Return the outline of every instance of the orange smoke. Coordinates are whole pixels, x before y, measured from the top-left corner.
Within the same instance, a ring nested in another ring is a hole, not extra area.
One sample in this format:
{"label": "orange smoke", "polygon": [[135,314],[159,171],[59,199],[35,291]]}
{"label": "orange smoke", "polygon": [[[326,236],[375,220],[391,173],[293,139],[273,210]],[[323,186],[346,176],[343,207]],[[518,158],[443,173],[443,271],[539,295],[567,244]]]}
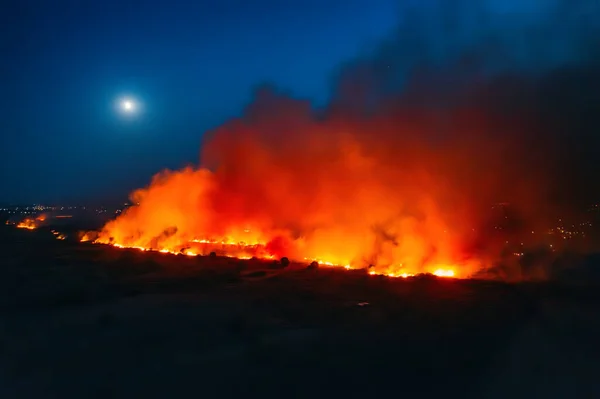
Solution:
{"label": "orange smoke", "polygon": [[537,200],[545,195],[544,186],[535,167],[518,161],[526,151],[514,135],[499,135],[493,121],[484,114],[471,110],[454,111],[445,121],[436,120],[436,115],[399,108],[380,115],[365,117],[340,113],[323,118],[314,118],[307,103],[263,92],[244,118],[227,124],[211,134],[203,144],[202,166],[158,173],[147,188],[135,191],[130,198],[136,205],[105,225],[96,242],[179,253],[206,253],[215,249],[233,256],[286,257],[303,261],[307,259],[352,268],[371,267],[373,273],[402,276],[425,272],[443,276],[467,277],[496,261],[501,251],[499,240],[486,236],[493,202],[510,201],[534,223],[541,209]]}

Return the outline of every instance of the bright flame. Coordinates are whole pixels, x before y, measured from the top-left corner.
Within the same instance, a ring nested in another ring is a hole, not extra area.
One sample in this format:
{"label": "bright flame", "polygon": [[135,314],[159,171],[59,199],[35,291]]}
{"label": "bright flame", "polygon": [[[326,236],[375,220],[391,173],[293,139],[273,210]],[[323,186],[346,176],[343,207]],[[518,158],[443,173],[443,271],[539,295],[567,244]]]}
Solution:
{"label": "bright flame", "polygon": [[439,277],[455,277],[455,273],[454,270],[448,269],[438,269],[434,271],[433,274]]}
{"label": "bright flame", "polygon": [[[399,246],[390,242],[380,242],[380,233],[358,219],[314,230],[296,238],[290,229],[260,227],[260,220],[248,218],[239,222],[232,212],[232,220],[220,219],[219,213],[207,213],[212,189],[218,182],[219,177],[206,170],[187,169],[181,172],[158,176],[148,189],[136,192],[134,196],[140,204],[127,210],[115,220],[108,223],[99,234],[96,243],[192,256],[197,255],[207,255],[213,251],[222,255],[243,258],[255,257],[265,259],[276,259],[286,256],[292,260],[315,261],[322,265],[343,267],[347,269],[361,269],[372,263],[374,273],[396,277],[408,277],[421,273],[433,273],[441,277],[453,277],[458,275],[457,268],[467,273],[475,267],[474,261],[466,260],[449,270],[440,271],[437,265],[446,264],[460,253],[450,240],[441,241],[437,246],[436,256],[426,255],[430,249],[426,234],[444,238],[443,231],[449,229],[441,220],[436,220],[434,208],[429,220],[422,226],[415,220],[409,218],[401,220],[399,226],[404,238]],[[198,202],[207,202],[207,209],[196,214],[190,213],[187,208]],[[369,252],[375,249],[379,252],[375,261],[368,261]],[[85,234],[80,241],[90,241],[93,235]],[[298,222],[317,223],[316,219],[312,221],[299,219]],[[365,207],[369,206],[371,199],[365,200]],[[373,207],[375,218],[379,212]],[[334,210],[336,205],[326,205]],[[377,198],[385,203],[385,198]]]}
{"label": "bright flame", "polygon": [[37,228],[37,226],[35,220],[28,218],[27,218],[17,224],[16,227],[19,228],[32,230]]}
{"label": "bright flame", "polygon": [[[457,277],[459,269],[463,271],[460,276],[465,277],[477,266],[475,262],[468,259],[443,270],[437,265],[444,264],[461,254],[453,245],[453,241],[447,239],[438,243],[435,256],[428,255],[429,247],[427,234],[443,238],[449,228],[441,220],[437,220],[434,207],[428,220],[422,227],[417,221],[410,218],[402,219],[397,227],[403,231],[403,238],[400,245],[381,240],[380,232],[369,228],[367,222],[362,222],[360,218],[353,220],[354,211],[345,216],[348,220],[338,226],[332,225],[295,237],[291,229],[261,227],[260,215],[241,219],[231,210],[231,220],[221,219],[220,210],[210,211],[209,203],[215,187],[222,178],[207,170],[186,169],[180,172],[167,173],[157,176],[149,188],[137,191],[133,196],[137,206],[131,207],[105,226],[95,239],[92,233],[85,234],[80,240],[123,247],[191,256],[204,255],[215,252],[221,255],[242,258],[278,259],[285,256],[291,260],[307,262],[315,261],[324,266],[338,266],[348,269],[362,269],[372,264],[372,273],[394,277],[410,277],[420,273],[431,273],[443,277]],[[193,204],[206,204],[206,209],[199,212],[191,211]],[[369,251],[378,250],[375,261],[368,261]],[[372,199],[364,198],[365,204],[356,203],[363,207],[370,207]],[[297,222],[315,223],[319,220],[303,220],[301,216]],[[377,208],[371,208],[374,214],[368,218],[379,217]],[[336,206],[333,202],[325,207],[335,210]],[[385,195],[375,200],[387,202]],[[367,215],[366,211],[358,214]]]}
{"label": "bright flame", "polygon": [[43,222],[47,219],[45,214],[41,214],[34,218],[26,218],[17,224],[16,227],[19,228],[33,230],[39,227],[39,222]]}

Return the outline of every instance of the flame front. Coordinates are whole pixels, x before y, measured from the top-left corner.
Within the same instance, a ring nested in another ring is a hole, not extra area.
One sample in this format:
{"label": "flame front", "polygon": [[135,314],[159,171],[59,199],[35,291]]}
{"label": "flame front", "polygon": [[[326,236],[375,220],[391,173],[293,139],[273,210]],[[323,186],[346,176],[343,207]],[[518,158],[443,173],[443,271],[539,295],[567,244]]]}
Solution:
{"label": "flame front", "polygon": [[[232,197],[227,187],[219,188],[227,177],[202,169],[189,168],[178,172],[167,172],[157,176],[149,187],[134,193],[133,197],[139,205],[132,207],[104,227],[95,242],[117,246],[193,256],[216,252],[223,255],[244,258],[254,257],[268,259],[286,257],[299,261],[316,261],[323,265],[343,266],[348,269],[370,267],[372,273],[400,277],[408,277],[420,273],[433,273],[441,277],[452,277],[466,274],[474,265],[470,259],[450,268],[441,269],[439,265],[447,265],[462,255],[452,243],[452,238],[447,232],[452,229],[438,218],[433,205],[428,217],[422,220],[407,216],[400,218],[386,226],[384,222],[394,211],[386,189],[378,193],[357,190],[353,202],[357,211],[343,205],[353,198],[343,199],[331,194],[325,195],[304,207],[296,201],[280,199],[277,191],[266,189],[262,194],[266,208],[257,212],[244,209],[249,205],[242,198]],[[271,212],[285,224],[269,218]],[[90,241],[91,235],[84,235],[81,241]],[[435,248],[430,240],[439,238]]]}
{"label": "flame front", "polygon": [[[234,146],[238,159],[229,161],[227,152],[221,167],[213,171],[206,168],[187,168],[177,172],[167,171],[156,176],[149,187],[134,192],[131,199],[137,204],[103,227],[95,242],[139,249],[190,255],[214,252],[235,257],[279,258],[284,256],[297,261],[315,261],[327,265],[337,265],[351,269],[370,267],[371,273],[407,277],[420,273],[431,273],[444,277],[465,277],[478,268],[480,262],[465,251],[461,241],[466,230],[464,224],[451,224],[455,215],[446,218],[448,209],[441,208],[433,196],[437,191],[418,191],[393,182],[407,180],[404,171],[386,170],[386,163],[379,165],[372,159],[340,138],[340,148],[330,150],[335,155],[335,162],[324,160],[322,164],[311,167],[323,149],[315,144],[303,149],[308,155],[296,161],[279,162],[276,155],[257,147],[249,149]],[[91,236],[84,236],[81,241],[89,241]],[[239,163],[240,156],[247,163]]]}

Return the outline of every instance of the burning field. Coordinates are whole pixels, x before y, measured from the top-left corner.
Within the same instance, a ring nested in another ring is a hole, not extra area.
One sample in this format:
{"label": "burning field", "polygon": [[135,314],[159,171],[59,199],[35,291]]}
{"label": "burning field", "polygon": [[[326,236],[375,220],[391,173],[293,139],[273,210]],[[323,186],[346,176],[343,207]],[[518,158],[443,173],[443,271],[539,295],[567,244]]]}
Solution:
{"label": "burning field", "polygon": [[[329,104],[320,108],[268,86],[258,88],[243,114],[202,136],[200,163],[182,169],[160,171],[147,186],[131,193],[131,201],[136,204],[98,231],[86,234],[83,240],[123,247],[192,255],[214,253],[242,258],[288,259],[358,269],[369,268],[372,273],[403,277],[427,272],[462,278],[500,275],[517,281],[524,277],[514,258],[530,251],[552,252],[535,261],[535,277],[547,276],[547,267],[562,249],[546,232],[555,229],[560,218],[576,217],[585,202],[595,201],[599,193],[592,181],[597,165],[598,96],[600,84],[596,41],[588,33],[597,31],[596,23],[560,6],[548,7],[547,14],[520,18],[490,15],[497,23],[480,27],[488,33],[472,43],[457,45],[465,34],[461,22],[447,28],[441,14],[451,21],[474,10],[469,2],[460,1],[435,17],[406,6],[410,18],[383,48],[366,57],[349,62],[340,69]],[[562,42],[573,44],[574,57],[567,59],[557,58],[553,44],[535,39],[558,34],[552,18],[564,21]],[[438,26],[448,42],[443,64],[434,56],[439,46],[424,26]],[[499,26],[511,25],[510,33],[524,38],[518,52],[510,35]],[[597,250],[598,239],[587,239],[577,250]],[[508,210],[498,210],[498,204],[508,204]]]}
{"label": "burning field", "polygon": [[[464,278],[483,274],[510,261],[511,247],[526,240],[529,247],[552,247],[546,234],[564,208],[560,202],[548,200],[556,190],[567,190],[558,173],[560,154],[538,134],[540,127],[529,122],[526,108],[514,114],[509,120],[481,105],[488,94],[477,92],[473,98],[435,112],[424,106],[391,100],[371,115],[355,114],[338,105],[317,116],[308,103],[266,89],[259,91],[244,115],[207,134],[202,147],[201,165],[176,171],[164,171],[155,176],[148,187],[134,191],[130,199],[136,204],[99,231],[86,234],[82,239],[117,246],[191,255],[215,253],[242,258],[290,259],[358,269],[369,268],[372,273],[399,276],[427,273]],[[504,223],[509,216],[495,214],[494,204],[509,203],[514,216],[509,227]],[[488,90],[500,90],[491,82]]]}
{"label": "burning field", "polygon": [[[492,207],[499,200],[508,201],[525,216],[522,229],[542,230],[546,180],[539,165],[531,165],[536,154],[527,154],[522,140],[500,134],[493,116],[476,109],[460,108],[448,113],[445,132],[432,120],[440,116],[399,105],[372,116],[359,117],[348,112],[334,110],[317,119],[307,103],[266,90],[259,92],[243,118],[230,122],[208,135],[203,145],[201,166],[175,171],[164,171],[155,176],[150,185],[133,193],[130,199],[136,204],[96,233],[89,233],[82,239],[115,246],[193,255],[213,252],[236,257],[283,258],[341,266],[352,269],[370,268],[373,273],[397,276],[432,273],[444,276],[468,277],[490,268],[500,259],[509,238],[515,242],[522,231],[495,234]],[[506,154],[511,154],[511,163],[506,162]]]}
{"label": "burning field", "polygon": [[16,224],[16,227],[26,229],[33,230],[39,227],[46,219],[46,215],[43,215],[43,214],[36,217],[26,218]]}
{"label": "burning field", "polygon": [[[492,2],[438,1],[402,3],[403,18],[396,32],[372,53],[339,67],[328,103],[322,107],[268,85],[257,88],[243,113],[208,132],[197,132],[202,138],[199,161],[178,170],[162,170],[129,196],[133,205],[104,225],[43,215],[0,226],[0,310],[0,397],[183,397],[194,391],[203,397],[371,397],[386,390],[397,396],[487,398],[526,397],[599,397],[600,231],[591,228],[600,224],[598,173],[600,113],[600,29],[592,0],[548,2],[545,12],[514,14],[488,10]],[[593,217],[586,209],[595,202]]]}
{"label": "burning field", "polygon": [[[38,215],[34,216],[27,217],[19,221],[14,221],[8,220],[5,225],[14,225],[16,228],[30,230],[35,230],[44,227],[56,226],[57,220],[69,219],[73,217],[70,215],[51,215],[43,213]],[[66,239],[66,235],[56,230],[52,229],[51,232],[57,239],[62,240]]]}
{"label": "burning field", "polygon": [[[545,232],[555,228],[558,220],[579,213],[583,202],[595,201],[600,193],[590,182],[596,169],[599,87],[596,22],[585,17],[589,0],[567,9],[564,1],[544,8],[544,13],[513,15],[490,12],[486,3],[476,6],[461,0],[446,8],[443,2],[433,2],[438,13],[407,5],[402,9],[407,18],[383,45],[367,56],[351,60],[338,70],[329,103],[321,108],[266,85],[257,89],[242,115],[203,135],[199,164],[157,173],[148,186],[132,192],[131,201],[136,204],[99,231],[87,233],[83,239],[114,246],[192,255],[214,253],[243,258],[288,259],[358,269],[369,268],[372,273],[399,277],[427,273],[464,278],[501,275],[519,280],[522,273],[514,268],[514,255],[541,249],[560,252]],[[482,33],[465,42],[471,35],[461,18],[481,13],[495,23],[477,23]],[[554,42],[538,39],[557,36],[573,50],[569,57],[559,57]],[[545,276],[549,255],[537,265],[536,276]],[[497,212],[496,204],[509,204],[511,216]],[[439,38],[431,35],[429,28],[444,32]],[[517,47],[512,35],[522,37]],[[587,241],[586,251],[597,245]]]}

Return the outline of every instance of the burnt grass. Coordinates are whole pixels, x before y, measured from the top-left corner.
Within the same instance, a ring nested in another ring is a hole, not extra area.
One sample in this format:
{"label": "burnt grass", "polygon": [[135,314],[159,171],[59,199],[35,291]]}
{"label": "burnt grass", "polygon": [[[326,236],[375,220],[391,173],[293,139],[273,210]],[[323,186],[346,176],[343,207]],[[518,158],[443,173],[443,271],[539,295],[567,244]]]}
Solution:
{"label": "burnt grass", "polygon": [[600,393],[599,372],[600,292],[595,286],[544,284],[508,284],[499,282],[429,278],[395,279],[330,268],[309,268],[307,264],[239,260],[215,256],[194,258],[55,240],[47,230],[25,231],[3,226],[0,230],[0,312],[0,397],[178,397],[192,395],[207,397],[355,397],[408,396],[505,397],[510,396],[595,397]]}

